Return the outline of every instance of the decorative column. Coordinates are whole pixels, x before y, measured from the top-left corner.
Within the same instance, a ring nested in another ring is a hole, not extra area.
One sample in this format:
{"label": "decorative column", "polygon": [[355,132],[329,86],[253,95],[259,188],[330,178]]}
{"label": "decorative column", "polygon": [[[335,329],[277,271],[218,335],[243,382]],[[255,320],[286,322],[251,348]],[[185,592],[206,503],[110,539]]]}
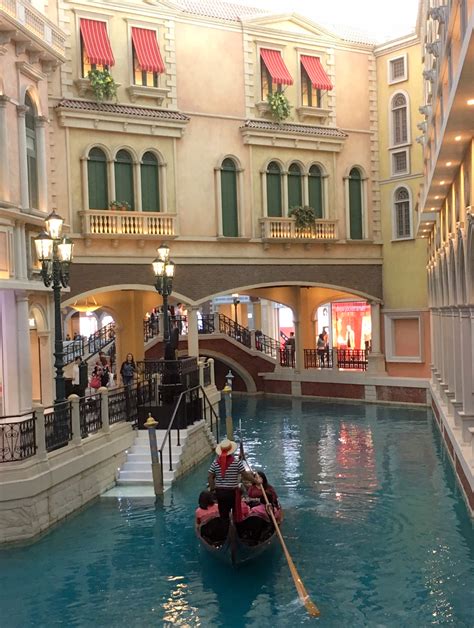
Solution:
{"label": "decorative column", "polygon": [[380,303],[376,302],[371,302],[371,351],[368,356],[368,372],[375,374],[385,374],[385,358],[381,351]]}
{"label": "decorative column", "polygon": [[18,376],[21,377],[21,384],[18,391],[19,397],[19,413],[30,411],[32,404],[32,381],[31,358],[30,340],[29,317],[29,302],[26,292],[15,292],[17,316],[17,338]]}
{"label": "decorative column", "polygon": [[304,367],[304,345],[303,340],[301,336],[301,330],[300,321],[296,319],[293,320],[295,331],[295,371],[299,372],[303,371]]}
{"label": "decorative column", "polygon": [[115,196],[115,160],[110,158],[107,162],[108,186],[108,199],[109,203],[115,200],[119,200]]}
{"label": "decorative column", "polygon": [[458,308],[453,309],[452,322],[452,331],[453,337],[452,348],[453,370],[453,383],[454,401],[460,408],[462,404],[462,376],[461,353],[461,344],[462,342],[460,333],[461,325],[460,313]]}
{"label": "decorative column", "polygon": [[139,161],[133,163],[133,171],[134,193],[135,211],[142,212],[142,196],[141,179],[141,175],[140,171],[141,165]]}
{"label": "decorative column", "polygon": [[195,357],[199,357],[199,343],[198,324],[198,320],[197,313],[199,308],[196,306],[190,306],[187,308],[188,314],[188,335],[187,339],[188,347],[188,352],[189,356]]}
{"label": "decorative column", "polygon": [[24,281],[27,280],[27,262],[26,247],[25,226],[23,222],[19,221],[15,221],[14,238],[14,250],[15,272],[16,279]]}
{"label": "decorative column", "polygon": [[282,175],[282,216],[284,217],[288,217],[288,180],[288,172],[283,170]]}
{"label": "decorative column", "polygon": [[474,414],[474,394],[473,379],[474,375],[473,368],[473,350],[472,343],[474,335],[474,308],[465,307],[461,307],[459,311],[460,319],[460,336],[462,340],[460,344],[461,363],[460,367],[462,380],[462,393],[463,411],[466,415],[470,415]]}
{"label": "decorative column", "polygon": [[8,135],[7,114],[6,107],[10,99],[6,96],[0,94],[0,200],[6,201],[10,201],[9,161],[9,157],[8,148],[9,150]]}
{"label": "decorative column", "polygon": [[25,120],[25,115],[28,107],[21,105],[17,105],[18,125],[18,140],[19,162],[20,192],[20,203],[22,208],[25,209],[29,207],[28,171],[27,160],[26,129]]}
{"label": "decorative column", "polygon": [[163,214],[168,212],[168,203],[167,180],[167,172],[166,163],[159,163],[159,181],[160,203],[160,210]]}
{"label": "decorative column", "polygon": [[48,122],[48,118],[43,116],[38,116],[35,120],[35,129],[37,145],[37,155],[38,197],[38,208],[42,211],[46,212],[48,208],[48,190],[47,186],[48,178],[47,157],[46,140],[46,125]]}

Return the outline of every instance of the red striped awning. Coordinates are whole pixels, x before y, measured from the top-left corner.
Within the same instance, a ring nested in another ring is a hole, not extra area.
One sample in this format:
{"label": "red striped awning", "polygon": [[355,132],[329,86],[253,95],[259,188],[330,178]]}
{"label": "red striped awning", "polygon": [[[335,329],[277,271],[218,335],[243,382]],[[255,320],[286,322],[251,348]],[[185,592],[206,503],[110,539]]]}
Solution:
{"label": "red striped awning", "polygon": [[115,62],[110,42],[107,31],[107,27],[105,22],[87,19],[80,19],[80,30],[87,58],[90,64],[112,66],[116,63]]}
{"label": "red striped awning", "polygon": [[301,62],[309,77],[314,88],[322,90],[332,90],[333,86],[322,65],[319,58],[305,55],[301,55]]}
{"label": "red striped awning", "polygon": [[278,84],[293,85],[293,79],[290,74],[279,51],[275,50],[262,48],[260,51],[260,55],[274,82]]}
{"label": "red striped awning", "polygon": [[156,35],[156,31],[136,27],[132,27],[132,39],[136,55],[140,69],[145,72],[165,73],[165,67],[159,47]]}

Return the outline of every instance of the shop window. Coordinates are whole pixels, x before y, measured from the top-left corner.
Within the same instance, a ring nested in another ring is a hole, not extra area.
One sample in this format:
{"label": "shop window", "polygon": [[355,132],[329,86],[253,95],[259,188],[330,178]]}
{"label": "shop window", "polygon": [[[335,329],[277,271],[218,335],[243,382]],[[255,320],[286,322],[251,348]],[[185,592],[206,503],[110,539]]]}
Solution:
{"label": "shop window", "polygon": [[134,200],[133,162],[132,158],[129,152],[123,149],[118,151],[115,161],[115,200],[121,202],[126,202],[133,210],[135,205]]}
{"label": "shop window", "polygon": [[282,217],[282,174],[281,169],[278,163],[273,161],[268,164],[266,175],[267,197],[267,216],[272,217]]}
{"label": "shop window", "polygon": [[237,184],[237,171],[235,162],[231,158],[227,158],[222,162],[221,173],[221,197],[222,219],[222,235],[228,237],[238,237],[239,233],[238,228],[238,207]]}
{"label": "shop window", "polygon": [[108,187],[107,164],[106,156],[100,148],[94,147],[89,152],[87,165],[88,181],[89,209],[97,209],[102,210],[108,208]]}
{"label": "shop window", "polygon": [[303,203],[302,198],[302,173],[301,169],[299,165],[295,163],[290,165],[288,172],[288,208],[301,207]]}
{"label": "shop window", "polygon": [[151,152],[147,152],[143,155],[140,167],[141,179],[142,205],[142,210],[145,211],[160,212],[159,168],[158,160],[155,154]]}

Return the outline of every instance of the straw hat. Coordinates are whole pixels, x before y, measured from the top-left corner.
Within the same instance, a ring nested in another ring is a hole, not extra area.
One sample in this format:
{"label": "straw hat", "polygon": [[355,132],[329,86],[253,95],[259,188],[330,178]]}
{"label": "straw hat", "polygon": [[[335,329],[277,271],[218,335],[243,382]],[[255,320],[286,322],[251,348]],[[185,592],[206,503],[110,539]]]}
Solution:
{"label": "straw hat", "polygon": [[226,438],[221,441],[217,446],[215,450],[217,455],[221,456],[221,454],[225,453],[229,455],[233,454],[236,450],[238,446],[237,443]]}

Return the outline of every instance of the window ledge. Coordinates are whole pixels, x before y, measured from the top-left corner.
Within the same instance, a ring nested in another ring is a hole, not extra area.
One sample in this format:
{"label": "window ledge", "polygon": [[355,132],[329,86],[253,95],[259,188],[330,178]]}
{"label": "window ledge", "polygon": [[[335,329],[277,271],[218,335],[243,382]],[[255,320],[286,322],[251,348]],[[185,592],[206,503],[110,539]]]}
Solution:
{"label": "window ledge", "polygon": [[146,98],[155,99],[158,106],[162,104],[163,99],[167,96],[169,92],[169,88],[158,87],[154,87],[135,85],[130,85],[127,89],[131,102],[136,102],[137,98]]}
{"label": "window ledge", "polygon": [[329,116],[331,110],[322,108],[305,106],[301,106],[296,108],[296,110],[300,118],[304,118],[308,117],[317,118],[324,120]]}
{"label": "window ledge", "polygon": [[404,142],[404,143],[392,145],[388,147],[388,150],[391,151],[397,151],[397,150],[409,148],[411,146],[411,142]]}
{"label": "window ledge", "polygon": [[[90,82],[88,78],[80,78],[75,80],[74,79],[74,84],[77,88],[79,97],[83,97],[88,94],[92,94],[93,92]],[[118,88],[122,85],[119,83],[115,83],[118,90]]]}
{"label": "window ledge", "polygon": [[216,237],[217,242],[218,241],[235,242],[241,243],[250,241],[250,238],[243,236],[228,236],[220,235]]}
{"label": "window ledge", "polygon": [[266,101],[260,101],[255,104],[256,108],[260,114],[263,114],[270,113],[270,104]]}
{"label": "window ledge", "polygon": [[412,237],[414,236],[410,236],[408,237],[392,238],[391,242],[393,243],[402,242],[413,241],[417,238]]}

